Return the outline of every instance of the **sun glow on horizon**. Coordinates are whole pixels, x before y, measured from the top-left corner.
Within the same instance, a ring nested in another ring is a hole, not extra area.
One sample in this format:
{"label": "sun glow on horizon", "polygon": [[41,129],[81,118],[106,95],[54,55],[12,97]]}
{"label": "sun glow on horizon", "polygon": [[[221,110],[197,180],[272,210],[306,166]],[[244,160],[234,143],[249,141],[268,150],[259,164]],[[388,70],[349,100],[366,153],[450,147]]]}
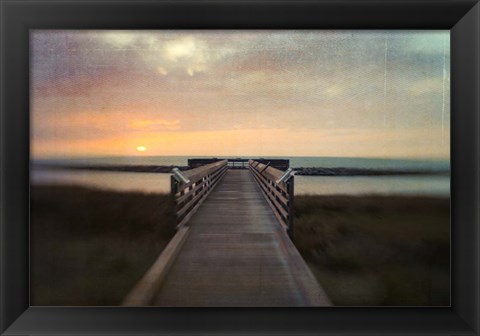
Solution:
{"label": "sun glow on horizon", "polygon": [[140,152],[144,152],[148,149],[144,146],[139,146],[135,149]]}

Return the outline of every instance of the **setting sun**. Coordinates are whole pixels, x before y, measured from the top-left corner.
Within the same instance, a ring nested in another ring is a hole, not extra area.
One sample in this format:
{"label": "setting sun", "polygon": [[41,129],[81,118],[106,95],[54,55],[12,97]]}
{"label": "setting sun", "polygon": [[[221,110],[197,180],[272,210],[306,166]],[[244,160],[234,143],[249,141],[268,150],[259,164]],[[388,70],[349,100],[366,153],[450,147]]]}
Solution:
{"label": "setting sun", "polygon": [[143,146],[138,146],[136,149],[136,150],[141,152],[146,151],[147,148]]}

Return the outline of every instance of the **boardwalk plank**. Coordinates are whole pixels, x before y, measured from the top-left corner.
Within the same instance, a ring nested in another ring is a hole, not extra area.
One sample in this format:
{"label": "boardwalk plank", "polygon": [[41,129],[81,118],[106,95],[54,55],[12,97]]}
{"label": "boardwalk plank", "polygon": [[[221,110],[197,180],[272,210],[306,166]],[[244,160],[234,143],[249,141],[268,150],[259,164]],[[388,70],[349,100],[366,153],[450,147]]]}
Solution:
{"label": "boardwalk plank", "polygon": [[283,230],[262,195],[249,170],[230,170],[189,222],[190,234],[160,289],[155,301],[156,306],[286,306],[330,305],[329,301],[296,249]]}

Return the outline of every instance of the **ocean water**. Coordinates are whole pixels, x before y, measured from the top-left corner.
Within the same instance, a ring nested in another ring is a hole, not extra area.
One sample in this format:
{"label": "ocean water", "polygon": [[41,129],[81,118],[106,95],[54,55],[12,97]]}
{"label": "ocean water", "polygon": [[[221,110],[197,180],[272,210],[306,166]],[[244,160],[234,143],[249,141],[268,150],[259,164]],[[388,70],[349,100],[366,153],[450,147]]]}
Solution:
{"label": "ocean water", "polygon": [[[295,168],[302,167],[322,167],[331,168],[338,167],[353,168],[376,169],[396,169],[443,170],[451,168],[448,160],[430,159],[417,160],[409,159],[356,158],[338,157],[264,157],[264,159],[289,159],[291,167]],[[186,166],[188,158],[213,158],[209,156],[113,156],[111,157],[98,157],[42,159],[33,160],[33,163],[56,164],[87,165],[167,165]],[[217,158],[261,158],[255,156],[245,157],[218,156]]]}
{"label": "ocean water", "polygon": [[[47,164],[76,165],[167,165],[187,166],[187,158],[194,158],[185,156],[168,157],[109,157],[37,160],[33,162],[31,173],[31,184],[36,185],[55,184],[88,186],[102,189],[122,191],[136,191],[152,193],[161,192],[169,192],[170,186],[170,174],[154,173],[124,172],[81,170],[53,169],[38,168],[37,163]],[[349,195],[376,194],[389,195],[428,195],[449,197],[450,193],[450,177],[446,175],[420,175],[415,176],[295,176],[295,194],[336,195],[340,194]],[[422,170],[441,171],[449,170],[449,162],[440,160],[411,160],[389,159],[313,157],[290,157],[290,167],[325,167],[332,168],[336,167],[374,169]]]}

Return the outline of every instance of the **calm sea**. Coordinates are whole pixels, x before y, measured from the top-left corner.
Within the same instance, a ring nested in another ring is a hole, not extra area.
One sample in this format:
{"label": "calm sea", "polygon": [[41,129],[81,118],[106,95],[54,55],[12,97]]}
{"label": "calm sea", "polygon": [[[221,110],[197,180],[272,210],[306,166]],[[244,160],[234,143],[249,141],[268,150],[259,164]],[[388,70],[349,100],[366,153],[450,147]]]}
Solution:
{"label": "calm sea", "polygon": [[[80,185],[112,190],[152,192],[169,192],[170,184],[170,174],[151,173],[74,170],[51,170],[43,168],[36,168],[36,163],[66,165],[167,165],[186,166],[188,158],[193,156],[137,156],[135,157],[106,157],[63,159],[52,159],[34,160],[31,175],[31,181],[33,185],[54,184]],[[450,196],[450,177],[443,175],[420,176],[295,176],[295,194],[317,194],[322,195],[345,194],[357,195],[362,194],[398,194]],[[372,169],[422,170],[441,171],[449,170],[450,166],[448,161],[442,160],[415,160],[356,158],[310,157],[289,157],[291,167],[320,167],[333,168],[338,167]]]}

